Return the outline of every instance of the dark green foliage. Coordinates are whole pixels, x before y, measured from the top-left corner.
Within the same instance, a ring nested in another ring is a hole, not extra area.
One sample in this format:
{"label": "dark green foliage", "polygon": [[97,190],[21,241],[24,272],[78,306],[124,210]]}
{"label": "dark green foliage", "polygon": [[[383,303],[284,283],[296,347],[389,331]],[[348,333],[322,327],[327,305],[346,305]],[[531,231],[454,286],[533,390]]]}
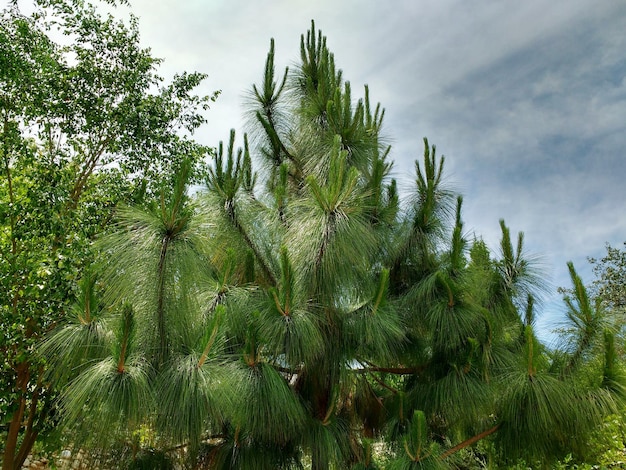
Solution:
{"label": "dark green foliage", "polygon": [[164,452],[152,449],[141,450],[141,452],[131,460],[126,468],[128,470],[172,470],[176,467]]}

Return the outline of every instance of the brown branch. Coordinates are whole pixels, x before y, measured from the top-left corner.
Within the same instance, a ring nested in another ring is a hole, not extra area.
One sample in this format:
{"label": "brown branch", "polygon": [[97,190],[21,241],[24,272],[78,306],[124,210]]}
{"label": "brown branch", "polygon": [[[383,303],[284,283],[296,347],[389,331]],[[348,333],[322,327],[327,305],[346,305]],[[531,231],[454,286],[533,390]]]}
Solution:
{"label": "brown branch", "polygon": [[21,468],[26,459],[30,453],[33,447],[38,436],[38,430],[32,430],[27,431],[20,446],[18,454],[14,460],[14,468],[18,469]]}
{"label": "brown branch", "polygon": [[269,364],[277,371],[283,373],[292,375],[296,375],[302,373],[302,369],[296,369],[296,370],[274,364]]}
{"label": "brown branch", "polygon": [[67,209],[73,209],[76,207],[88,180],[96,167],[101,157],[104,153],[107,147],[112,140],[112,136],[108,136],[100,141],[96,148],[88,157],[71,191]]}
{"label": "brown branch", "polygon": [[388,385],[382,380],[375,375],[374,376],[373,374],[369,376],[376,381],[379,385],[395,394],[396,394],[400,391]]}
{"label": "brown branch", "polygon": [[441,459],[445,459],[451,455],[463,449],[472,445],[482,439],[496,432],[500,427],[500,423],[491,428],[476,435],[460,443],[444,452],[440,457]]}
{"label": "brown branch", "polygon": [[29,414],[23,439],[16,457],[14,460],[14,464],[16,468],[21,467],[31,450],[35,442],[38,435],[38,429],[33,430],[33,425],[37,412],[37,408],[39,400],[39,396],[42,389],[43,370],[40,367],[38,382],[35,390],[33,394],[29,408]]}
{"label": "brown branch", "polygon": [[408,367],[381,367],[375,366],[357,369],[353,369],[352,372],[363,373],[377,372],[388,373],[398,375],[408,375],[423,372],[426,368],[425,364],[420,366]]}
{"label": "brown branch", "polygon": [[19,434],[26,405],[26,399],[27,385],[30,377],[29,370],[29,363],[25,361],[17,365],[16,370],[17,374],[16,383],[16,390],[20,395],[18,408],[14,412],[10,423],[5,441],[5,448],[3,458],[3,463],[2,468],[9,469],[15,468],[15,458]]}
{"label": "brown branch", "polygon": [[116,370],[119,374],[123,374],[125,371],[125,363],[128,344],[129,335],[129,331],[128,324],[125,318],[124,325],[124,333],[122,341],[122,345],[120,353]]}
{"label": "brown branch", "polygon": [[283,309],[276,293],[273,289],[271,292],[277,309],[281,315],[285,317],[289,317],[289,313],[287,313],[284,311],[288,309],[283,310]]}

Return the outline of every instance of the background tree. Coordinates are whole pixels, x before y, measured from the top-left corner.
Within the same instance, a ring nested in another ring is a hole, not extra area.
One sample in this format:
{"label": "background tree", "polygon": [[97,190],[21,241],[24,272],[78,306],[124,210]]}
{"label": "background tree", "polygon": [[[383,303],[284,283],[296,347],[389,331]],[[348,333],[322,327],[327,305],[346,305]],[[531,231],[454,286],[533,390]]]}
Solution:
{"label": "background tree", "polygon": [[623,315],[626,304],[626,251],[624,248],[620,249],[607,244],[606,249],[606,255],[600,259],[591,258],[589,261],[593,266],[593,270],[596,277],[593,283],[592,292],[600,298],[606,307],[614,311],[619,315]]}
{"label": "background tree", "polygon": [[[156,191],[162,180],[171,179],[172,169],[180,165],[183,156],[197,167],[209,151],[181,134],[192,132],[204,121],[200,113],[216,97],[197,97],[192,91],[205,76],[201,74],[182,74],[166,85],[156,73],[160,61],[139,45],[136,21],[133,17],[128,25],[98,13],[95,8],[78,1],[35,1],[32,15],[22,15],[15,2],[3,10],[0,25],[0,273],[0,349],[2,358],[0,380],[0,434],[3,444],[3,469],[19,468],[39,434],[54,424],[48,419],[54,393],[45,377],[46,364],[34,356],[34,346],[47,331],[63,320],[75,294],[76,281],[93,258],[92,240],[109,227],[114,209],[120,202],[141,202],[146,195]],[[58,45],[49,36],[54,29],[68,36],[70,45]]]}
{"label": "background tree", "polygon": [[[605,360],[600,362],[589,361],[590,366],[597,368],[605,367],[609,369],[605,374],[605,383],[619,393],[623,393],[624,333],[624,284],[626,280],[624,268],[624,251],[607,244],[605,256],[600,259],[589,258],[595,277],[592,283],[585,287],[570,263],[574,289],[559,289],[564,295],[568,310],[567,315],[570,322],[564,329],[565,336],[574,346],[575,358],[582,356],[597,356],[599,350],[605,350]],[[601,426],[595,430],[589,441],[589,448],[580,455],[571,456],[573,461],[577,459],[609,466],[619,466],[624,454],[624,444],[626,432],[623,416],[624,411],[621,407],[616,414],[607,416]],[[567,348],[567,344],[562,347]]]}
{"label": "background tree", "polygon": [[[572,267],[576,296],[570,299],[573,346],[554,354],[538,341],[534,331],[535,304],[542,291],[542,279],[525,252],[522,233],[515,241],[503,220],[500,253],[495,257],[482,241],[466,239],[462,218],[462,198],[445,187],[444,160],[426,140],[423,160],[416,163],[415,184],[407,205],[400,204],[387,147],[381,135],[384,111],[370,103],[368,88],[356,103],[321,33],[313,27],[301,40],[301,60],[295,71],[276,76],[272,40],[261,85],[251,88],[250,137],[244,135],[243,148],[235,149],[235,134],[217,149],[202,192],[188,196],[188,163],[183,162],[174,181],[147,196],[144,204],[117,212],[116,228],[98,244],[103,264],[94,266],[100,281],[83,280],[83,288],[95,287],[94,303],[78,302],[73,312],[75,320],[53,333],[43,347],[46,358],[58,358],[52,371],[63,371],[68,358],[80,358],[69,378],[57,373],[58,384],[66,384],[59,405],[69,429],[89,430],[106,422],[113,438],[132,448],[132,437],[145,428],[156,434],[151,444],[165,451],[186,448],[186,465],[210,468],[301,468],[307,460],[313,468],[376,468],[380,465],[372,444],[382,442],[390,453],[387,468],[439,468],[457,465],[460,451],[479,441],[490,441],[493,460],[503,464],[523,458],[548,464],[574,449],[583,448],[589,431],[620,404],[623,386],[610,341],[596,342],[603,317],[591,307]],[[109,449],[111,438],[83,443],[98,451]]]}

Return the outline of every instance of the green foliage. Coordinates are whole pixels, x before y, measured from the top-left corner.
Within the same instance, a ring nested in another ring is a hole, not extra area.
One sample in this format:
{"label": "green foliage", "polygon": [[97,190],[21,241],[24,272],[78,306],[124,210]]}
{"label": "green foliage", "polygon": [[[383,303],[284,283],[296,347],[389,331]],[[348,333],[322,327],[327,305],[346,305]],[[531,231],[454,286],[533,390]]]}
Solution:
{"label": "green foliage", "polygon": [[[128,153],[103,152],[108,162],[117,161],[124,198],[114,201],[116,209],[89,248],[90,271],[77,266],[70,286],[83,274],[81,289],[67,316],[41,346],[42,358],[51,366],[50,380],[63,391],[58,402],[61,424],[68,433],[92,437],[89,431],[104,425],[110,433],[80,443],[96,457],[117,445],[134,453],[134,465],[142,465],[141,448],[159,449],[158,466],[179,454],[187,467],[255,469],[300,468],[308,461],[313,470],[340,468],[452,468],[480,441],[490,465],[514,465],[521,461],[555,463],[571,454],[582,455],[596,426],[623,404],[623,380],[616,358],[614,331],[607,327],[603,309],[591,305],[585,288],[571,266],[575,295],[568,301],[571,347],[551,352],[535,336],[536,301],[545,289],[535,259],[525,253],[522,233],[514,246],[509,229],[502,220],[500,253],[494,256],[482,240],[469,241],[464,234],[461,197],[445,186],[443,159],[425,139],[423,160],[416,162],[415,185],[407,206],[401,206],[381,132],[384,112],[371,106],[368,88],[357,101],[315,24],[301,40],[301,63],[278,80],[275,75],[275,44],[271,42],[262,82],[250,93],[250,141],[244,133],[243,148],[236,149],[234,130],[226,146],[220,144],[206,173],[196,168],[203,149],[175,136],[165,145],[156,130],[152,140],[132,143],[161,155],[162,166],[143,168],[148,160],[132,160],[135,147],[117,142]],[[205,102],[186,95],[201,77],[189,74],[145,101],[170,104],[174,114],[181,99],[196,107]],[[85,42],[105,31],[105,39],[118,38],[117,22],[105,20],[84,30]],[[99,66],[98,56],[80,48],[77,53],[92,70]],[[187,189],[202,173],[204,188],[192,196]],[[189,116],[181,120],[190,132],[202,119]],[[138,187],[128,180],[127,171],[142,171]],[[136,437],[147,429],[155,438],[138,445]],[[60,13],[69,25],[91,9],[77,15]],[[256,166],[268,184],[257,189]],[[156,185],[151,170],[165,175]],[[121,124],[133,113],[124,110]],[[82,101],[94,91],[87,86]]]}
{"label": "green foliage", "polygon": [[626,462],[626,457],[624,449],[626,438],[626,427],[624,423],[623,415],[608,415],[603,421],[601,426],[595,429],[589,440],[589,447],[586,452],[581,458],[584,462],[590,462],[606,468],[622,468]]}
{"label": "green foliage", "polygon": [[589,260],[594,266],[594,272],[596,279],[593,284],[593,292],[600,298],[607,308],[614,310],[621,315],[626,304],[626,294],[625,290],[626,282],[626,250],[606,245],[607,254],[602,258]]}
{"label": "green foliage", "polygon": [[[196,179],[202,172],[202,159],[211,152],[180,133],[193,131],[205,121],[201,113],[218,96],[199,97],[192,93],[204,76],[196,73],[177,75],[169,85],[156,75],[159,61],[140,45],[136,19],[132,17],[125,23],[99,13],[96,8],[81,1],[35,1],[32,15],[24,16],[13,2],[2,11],[0,21],[0,273],[0,347],[2,362],[0,373],[0,435],[4,443],[3,469],[19,468],[39,434],[44,433],[53,423],[48,420],[55,392],[49,385],[47,370],[52,365],[52,376],[62,384],[85,367],[79,359],[100,360],[108,347],[102,309],[109,308],[94,302],[94,293],[102,287],[86,272],[97,256],[92,243],[95,237],[109,229],[115,209],[120,203],[140,203],[160,190],[161,181],[168,182],[183,160],[189,161]],[[60,324],[68,325],[44,346],[50,359],[42,360],[34,354],[37,343],[50,330]],[[69,45],[59,45],[50,38],[54,28],[70,38]],[[104,363],[91,371],[96,375],[108,375],[116,364]],[[121,381],[111,393],[122,393],[128,382]],[[98,387],[98,380],[85,380],[85,385]],[[91,286],[78,288],[81,277]],[[72,307],[75,296],[80,298]]]}

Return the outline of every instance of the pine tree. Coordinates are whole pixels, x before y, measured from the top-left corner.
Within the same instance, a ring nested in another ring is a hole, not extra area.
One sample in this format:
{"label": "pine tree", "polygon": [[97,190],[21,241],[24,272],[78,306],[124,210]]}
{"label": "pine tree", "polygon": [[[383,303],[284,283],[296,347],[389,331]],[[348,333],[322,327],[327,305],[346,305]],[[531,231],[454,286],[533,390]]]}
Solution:
{"label": "pine tree", "polygon": [[[272,40],[261,85],[252,87],[250,98],[250,134],[236,151],[234,131],[226,147],[219,145],[204,189],[192,197],[187,191],[188,171],[184,163],[172,188],[165,187],[151,205],[120,210],[117,229],[99,243],[103,261],[96,281],[84,281],[85,292],[100,292],[100,308],[86,301],[76,307],[77,320],[49,337],[43,352],[58,358],[57,371],[77,362],[60,405],[70,429],[110,428],[112,439],[130,439],[145,428],[157,433],[152,444],[163,449],[187,448],[188,463],[214,469],[300,468],[309,460],[312,468],[380,468],[374,445],[382,442],[389,455],[386,468],[445,468],[458,462],[458,452],[481,440],[488,440],[494,459],[511,462],[519,458],[549,462],[584,445],[589,430],[620,403],[623,387],[607,341],[595,348],[585,331],[602,335],[600,313],[589,311],[583,290],[576,290],[580,310],[572,302],[573,347],[557,353],[540,344],[535,332],[535,298],[541,294],[543,281],[525,251],[521,233],[515,247],[503,220],[500,257],[495,258],[482,240],[468,241],[462,221],[462,198],[445,186],[444,160],[426,140],[423,161],[416,163],[415,185],[407,206],[401,206],[387,146],[381,134],[384,110],[371,104],[367,86],[363,98],[353,102],[351,86],[336,67],[325,37],[313,27],[301,38],[301,65],[276,78]],[[99,437],[83,444],[106,449],[113,441]]]}

